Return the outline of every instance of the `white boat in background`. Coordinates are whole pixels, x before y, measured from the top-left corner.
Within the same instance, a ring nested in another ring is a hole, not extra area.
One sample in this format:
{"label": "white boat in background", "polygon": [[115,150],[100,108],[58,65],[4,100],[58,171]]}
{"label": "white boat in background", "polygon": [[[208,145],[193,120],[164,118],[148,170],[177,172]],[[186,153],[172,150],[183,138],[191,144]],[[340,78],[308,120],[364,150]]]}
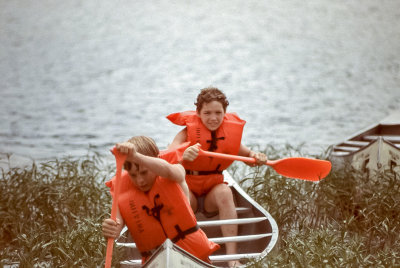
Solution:
{"label": "white boat in background", "polygon": [[[238,215],[238,219],[226,220],[219,220],[218,215],[211,218],[207,218],[200,212],[196,213],[198,224],[207,235],[210,240],[221,245],[220,249],[210,256],[212,265],[205,263],[172,243],[168,240],[156,250],[152,257],[142,266],[150,268],[157,267],[168,268],[191,267],[195,268],[212,267],[227,267],[227,262],[231,260],[241,260],[243,267],[249,266],[252,260],[256,260],[264,258],[274,247],[278,238],[278,228],[275,221],[268,212],[251,198],[236,182],[229,173],[224,172],[225,180],[231,188],[235,199]],[[141,257],[127,229],[124,229],[122,235],[117,241],[117,245],[126,248],[126,259],[120,263],[122,267],[141,267]],[[233,237],[223,237],[221,233],[220,226],[225,224],[237,224],[239,228],[238,235]],[[224,242],[237,242],[238,253],[233,255],[227,255],[225,252]]]}
{"label": "white boat in background", "polygon": [[329,159],[333,165],[333,169],[338,169],[352,166],[351,167],[357,170],[362,171],[368,174],[372,171],[378,171],[389,170],[395,174],[400,174],[400,111],[394,113],[380,122],[369,127],[353,135],[344,141],[333,146]]}

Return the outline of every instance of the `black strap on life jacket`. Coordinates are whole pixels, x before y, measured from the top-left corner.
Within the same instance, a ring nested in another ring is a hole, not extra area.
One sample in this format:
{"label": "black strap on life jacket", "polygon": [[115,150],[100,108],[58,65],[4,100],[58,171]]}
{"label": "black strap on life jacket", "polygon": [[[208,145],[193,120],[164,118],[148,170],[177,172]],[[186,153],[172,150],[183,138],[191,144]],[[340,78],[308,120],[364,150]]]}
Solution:
{"label": "black strap on life jacket", "polygon": [[209,149],[207,150],[212,152],[217,150],[218,149],[218,145],[217,144],[218,140],[223,140],[226,138],[224,137],[216,137],[216,131],[211,131],[211,140],[208,140],[205,142],[210,143],[210,147],[208,148]]}
{"label": "black strap on life jacket", "polygon": [[152,216],[153,217],[161,224],[161,209],[165,206],[161,203],[162,204],[157,204],[157,199],[161,198],[159,194],[155,194],[153,202],[154,202],[154,207],[150,209],[145,205],[142,206],[142,209],[145,210],[148,216]]}
{"label": "black strap on life jacket", "polygon": [[[154,207],[152,208],[150,208],[145,205],[142,206],[142,209],[146,211],[147,215],[155,218],[160,224],[165,235],[166,238],[167,236],[167,235],[161,223],[161,210],[164,206],[163,203],[159,204],[157,204],[158,202],[156,201],[160,198],[160,194],[156,194],[153,199]],[[146,251],[141,251],[140,253],[142,257],[146,258],[152,255],[159,246],[158,246],[154,248],[154,249]]]}
{"label": "black strap on life jacket", "polygon": [[[158,193],[157,195],[154,196],[154,207],[152,208],[151,209],[144,205],[143,204],[142,209],[146,211],[147,215],[154,217],[160,224],[166,237],[168,237],[161,222],[161,209],[165,206],[161,203],[162,204],[157,204],[157,200],[161,197]],[[188,235],[198,230],[199,226],[196,224],[197,225],[186,230],[182,231],[179,225],[175,225],[175,228],[178,234],[172,239],[170,240],[174,243],[175,243],[181,239],[183,239]],[[141,252],[139,253],[143,256],[142,257],[146,258],[152,255],[154,252],[159,246],[158,246],[154,248],[154,249],[146,251]]]}
{"label": "black strap on life jacket", "polygon": [[[177,230],[178,234],[172,239],[170,240],[174,243],[178,242],[179,240],[183,239],[188,235],[195,232],[200,229],[198,225],[196,224],[195,226],[183,231],[180,229],[179,225],[175,225],[175,229]],[[146,251],[140,252],[141,256],[145,258],[150,257],[156,250],[159,246],[158,246],[154,248],[154,249]]]}
{"label": "black strap on life jacket", "polygon": [[[225,137],[216,137],[216,131],[211,131],[211,140],[208,140],[205,142],[210,143],[210,146],[207,151],[211,151],[212,152],[217,150],[218,149],[218,145],[217,144],[218,140],[225,140]],[[205,175],[218,174],[222,174],[222,171],[220,170],[219,169],[221,165],[219,164],[216,168],[215,170],[209,171],[198,171],[186,170],[186,174],[191,175]]]}
{"label": "black strap on life jacket", "polygon": [[222,174],[223,172],[224,171],[219,171],[218,168],[219,168],[218,166],[216,170],[206,171],[197,171],[189,170],[185,170],[187,175],[205,175],[218,174]]}
{"label": "black strap on life jacket", "polygon": [[199,226],[196,224],[195,226],[188,229],[184,231],[181,230],[179,226],[180,225],[175,225],[175,229],[177,230],[178,234],[172,239],[170,240],[174,243],[178,242],[180,239],[184,239],[186,236],[199,230]]}

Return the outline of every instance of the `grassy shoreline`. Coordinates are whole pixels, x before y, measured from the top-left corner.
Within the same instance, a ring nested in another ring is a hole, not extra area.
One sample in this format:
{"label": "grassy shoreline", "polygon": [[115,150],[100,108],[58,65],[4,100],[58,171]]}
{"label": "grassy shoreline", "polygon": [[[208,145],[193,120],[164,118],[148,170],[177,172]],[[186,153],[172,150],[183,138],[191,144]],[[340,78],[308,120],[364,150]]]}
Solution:
{"label": "grassy shoreline", "polygon": [[[264,168],[250,169],[239,163],[235,163],[230,170],[248,193],[253,198],[267,210],[277,222],[280,232],[277,245],[265,259],[255,263],[255,267],[400,267],[400,179],[389,172],[384,172],[369,178],[353,170],[342,170],[332,173],[319,183],[283,178],[270,169]],[[102,265],[105,255],[106,241],[101,235],[101,220],[109,216],[111,200],[104,182],[114,173],[113,166],[106,166],[100,157],[94,153],[78,159],[58,159],[25,167],[13,167],[2,172],[0,180],[0,223],[2,227],[0,234],[0,267],[16,262],[20,263],[20,267],[43,267],[39,264],[47,263],[52,267],[97,267]],[[266,149],[270,158],[273,159],[302,154],[299,149],[288,146],[280,150],[270,147]],[[117,261],[122,253],[115,247],[113,265],[118,266]]]}

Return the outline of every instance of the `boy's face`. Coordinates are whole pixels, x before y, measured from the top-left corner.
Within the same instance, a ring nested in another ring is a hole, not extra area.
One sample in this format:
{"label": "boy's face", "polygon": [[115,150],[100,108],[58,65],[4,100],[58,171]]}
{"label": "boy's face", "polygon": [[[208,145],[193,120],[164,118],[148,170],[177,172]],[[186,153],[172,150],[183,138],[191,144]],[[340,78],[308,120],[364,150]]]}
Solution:
{"label": "boy's face", "polygon": [[156,174],[152,172],[148,169],[135,163],[128,157],[124,164],[124,168],[129,174],[132,181],[137,188],[142,191],[145,192],[149,191],[152,187],[154,183],[156,178]]}
{"label": "boy's face", "polygon": [[223,106],[220,102],[216,101],[212,101],[208,103],[204,103],[198,115],[201,119],[202,123],[211,131],[217,130],[222,123],[225,113],[223,107]]}

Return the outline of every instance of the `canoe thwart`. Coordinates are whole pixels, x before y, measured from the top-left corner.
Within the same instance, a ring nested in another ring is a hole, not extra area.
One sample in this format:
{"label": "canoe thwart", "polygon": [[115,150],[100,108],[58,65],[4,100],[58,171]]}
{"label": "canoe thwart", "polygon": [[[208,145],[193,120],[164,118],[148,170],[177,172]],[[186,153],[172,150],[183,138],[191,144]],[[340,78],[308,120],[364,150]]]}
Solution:
{"label": "canoe thwart", "polygon": [[235,224],[248,224],[255,223],[263,221],[265,221],[268,219],[265,217],[254,217],[252,218],[248,218],[234,219],[220,220],[202,221],[198,221],[199,228],[200,227],[204,227],[217,226]]}

